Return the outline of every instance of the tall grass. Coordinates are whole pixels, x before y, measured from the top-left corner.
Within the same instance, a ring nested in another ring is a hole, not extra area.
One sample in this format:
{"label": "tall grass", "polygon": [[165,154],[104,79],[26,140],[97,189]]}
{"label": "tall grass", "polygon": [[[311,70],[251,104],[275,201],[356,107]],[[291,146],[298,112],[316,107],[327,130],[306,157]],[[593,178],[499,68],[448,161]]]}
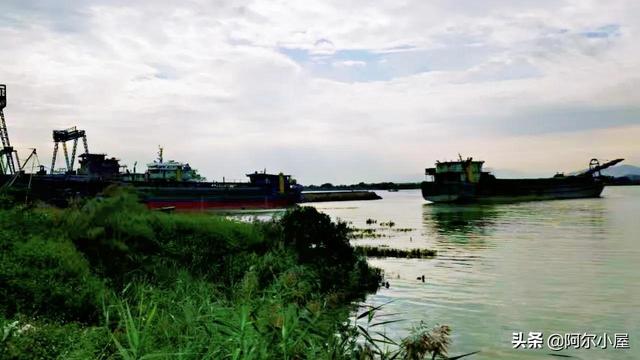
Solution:
{"label": "tall grass", "polygon": [[264,223],[248,224],[208,215],[167,214],[145,210],[130,193],[118,194],[77,204],[69,209],[12,207],[0,210],[0,319],[3,330],[0,345],[0,359],[60,358],[69,359],[344,359],[389,358],[393,352],[409,348],[405,342],[395,342],[379,331],[387,322],[374,320],[373,311],[368,314],[369,326],[348,322],[354,301],[361,300],[367,292],[375,291],[381,279],[379,270],[373,269],[349,246],[346,225],[334,222],[311,207],[287,212],[281,220]]}

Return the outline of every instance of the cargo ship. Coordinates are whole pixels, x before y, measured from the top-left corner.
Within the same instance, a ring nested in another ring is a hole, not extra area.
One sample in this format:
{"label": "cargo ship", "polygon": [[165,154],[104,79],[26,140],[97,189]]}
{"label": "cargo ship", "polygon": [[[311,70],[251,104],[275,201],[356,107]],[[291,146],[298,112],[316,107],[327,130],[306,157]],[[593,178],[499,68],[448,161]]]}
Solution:
{"label": "cargo ship", "polygon": [[[135,164],[133,172],[123,171],[118,159],[101,154],[89,152],[86,132],[75,127],[61,130],[53,130],[54,149],[49,173],[40,165],[35,148],[26,160],[21,162],[17,152],[10,144],[4,113],[7,102],[6,85],[0,84],[0,190],[13,192],[26,201],[39,200],[66,207],[71,199],[96,196],[110,186],[122,186],[134,189],[138,194],[141,201],[151,208],[186,210],[231,209],[258,209],[288,207],[302,201],[302,187],[290,176],[282,173],[270,174],[265,171],[247,174],[249,182],[208,182],[202,177],[189,164],[171,160],[164,161],[161,147],[158,159],[148,164],[146,173],[136,173]],[[66,168],[55,170],[57,156],[61,144]],[[78,145],[81,140],[84,152],[78,156],[80,165],[76,170],[74,166]],[[31,173],[26,172],[29,162],[32,168]],[[70,152],[67,143],[72,143]],[[39,166],[39,170],[35,172],[35,166]]]}
{"label": "cargo ship", "polygon": [[141,199],[150,208],[165,208],[170,207],[181,210],[234,209],[259,209],[282,208],[294,205],[302,200],[302,187],[290,175],[281,174],[270,174],[265,171],[246,174],[249,182],[207,182],[189,164],[171,160],[164,162],[162,148],[160,148],[158,160],[148,164],[148,170],[143,174],[121,174],[121,181],[125,184],[133,186],[137,191]]}
{"label": "cargo ship", "polygon": [[586,198],[599,197],[603,190],[606,178],[599,172],[624,160],[618,159],[601,164],[597,159],[591,159],[589,169],[573,175],[558,174],[549,178],[513,179],[499,179],[489,172],[483,171],[484,161],[475,161],[471,158],[461,159],[456,161],[437,162],[435,168],[426,168],[425,173],[428,179],[421,184],[422,195],[425,200],[436,203],[489,203],[565,199]]}
{"label": "cargo ship", "polygon": [[289,207],[301,201],[302,187],[289,175],[281,174],[270,174],[265,171],[247,174],[249,182],[207,182],[189,164],[171,160],[164,162],[161,154],[158,161],[148,164],[148,169],[145,173],[120,172],[119,161],[104,154],[85,153],[80,155],[80,166],[77,170],[59,174],[47,174],[42,167],[38,172],[33,174],[17,173],[13,175],[0,175],[0,180],[4,187],[10,187],[15,191],[23,192],[25,197],[44,201],[60,206],[65,206],[74,198],[92,197],[98,195],[109,186],[115,185],[134,189],[142,202],[152,209],[174,209],[179,211],[221,209],[264,209]]}

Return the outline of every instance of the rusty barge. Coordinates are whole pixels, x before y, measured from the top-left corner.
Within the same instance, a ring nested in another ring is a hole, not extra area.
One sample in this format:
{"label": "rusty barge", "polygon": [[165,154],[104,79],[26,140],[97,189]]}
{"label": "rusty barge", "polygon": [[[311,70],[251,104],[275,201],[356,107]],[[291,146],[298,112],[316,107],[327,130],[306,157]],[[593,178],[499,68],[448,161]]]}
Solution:
{"label": "rusty barge", "polygon": [[491,203],[544,200],[587,198],[599,197],[604,189],[606,177],[599,172],[624,160],[618,159],[600,164],[597,159],[591,159],[589,169],[574,175],[557,174],[553,177],[547,178],[515,179],[499,179],[489,172],[483,171],[484,161],[474,161],[471,157],[465,160],[461,158],[457,161],[437,162],[435,168],[426,168],[425,173],[428,179],[421,184],[422,195],[425,200],[436,203]]}

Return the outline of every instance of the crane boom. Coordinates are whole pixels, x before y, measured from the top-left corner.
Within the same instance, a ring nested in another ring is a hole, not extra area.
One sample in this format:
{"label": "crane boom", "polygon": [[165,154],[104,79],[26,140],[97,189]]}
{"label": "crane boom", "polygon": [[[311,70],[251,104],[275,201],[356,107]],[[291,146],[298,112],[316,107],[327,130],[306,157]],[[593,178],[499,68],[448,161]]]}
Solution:
{"label": "crane boom", "polygon": [[598,160],[596,159],[592,159],[590,163],[590,169],[581,174],[583,175],[592,175],[617,164],[625,160],[621,158],[617,159],[600,164]]}

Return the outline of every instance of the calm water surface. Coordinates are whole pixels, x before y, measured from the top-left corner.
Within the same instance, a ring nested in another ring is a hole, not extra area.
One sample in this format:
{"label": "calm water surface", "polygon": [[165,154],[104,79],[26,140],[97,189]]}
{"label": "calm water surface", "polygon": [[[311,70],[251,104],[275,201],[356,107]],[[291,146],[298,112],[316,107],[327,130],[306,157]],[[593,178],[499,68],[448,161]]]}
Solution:
{"label": "calm water surface", "polygon": [[[404,321],[387,326],[387,332],[397,338],[406,335],[412,326],[423,320],[430,325],[447,324],[453,328],[452,355],[481,350],[472,359],[556,359],[550,353],[568,355],[581,359],[640,359],[640,187],[612,187],[605,189],[602,198],[478,206],[444,206],[425,203],[418,191],[378,192],[385,199],[373,201],[318,203],[313,206],[337,219],[351,222],[356,228],[374,228],[381,237],[353,240],[355,244],[382,245],[398,248],[423,248],[436,249],[439,255],[433,259],[370,259],[371,264],[384,269],[391,286],[368,298],[367,302],[375,305],[393,301],[383,308],[383,313],[399,313],[398,318]],[[512,332],[540,331],[547,335],[554,333],[629,333],[631,350],[596,349],[564,351],[555,353],[545,348],[541,350],[512,350]],[[381,227],[379,222],[394,221],[395,227]],[[377,220],[378,224],[366,225],[367,218]],[[426,283],[415,279],[425,274]]]}

